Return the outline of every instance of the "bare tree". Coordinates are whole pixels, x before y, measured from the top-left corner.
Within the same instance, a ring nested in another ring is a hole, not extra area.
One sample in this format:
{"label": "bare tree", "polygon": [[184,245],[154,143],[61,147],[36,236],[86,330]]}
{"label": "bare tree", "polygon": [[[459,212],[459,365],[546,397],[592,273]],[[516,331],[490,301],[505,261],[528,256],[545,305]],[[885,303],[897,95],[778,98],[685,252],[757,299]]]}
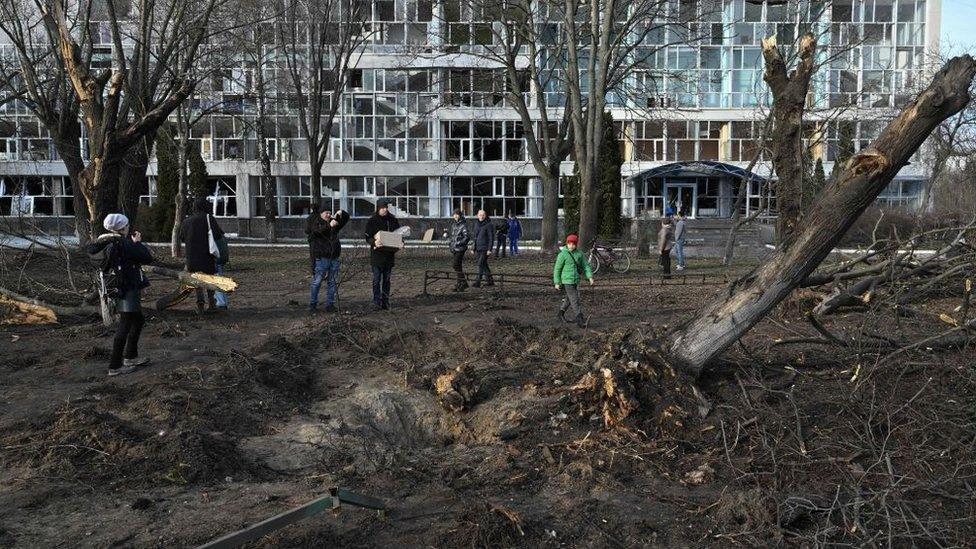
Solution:
{"label": "bare tree", "polygon": [[[105,0],[104,4],[84,1],[72,7],[56,0],[33,0],[44,22],[48,40],[47,49],[56,56],[76,98],[87,133],[87,162],[79,175],[79,186],[88,208],[91,234],[99,233],[101,219],[116,207],[119,192],[118,181],[123,161],[130,149],[147,142],[166,119],[193,91],[196,82],[191,78],[192,68],[208,35],[208,28],[221,0],[134,0],[125,13],[117,9],[116,0]],[[110,63],[98,59],[96,44],[100,43],[99,29],[105,29],[111,44]],[[149,93],[140,86],[148,81],[154,81],[155,93]]]}
{"label": "bare tree", "polygon": [[84,243],[89,233],[88,209],[81,192],[80,181],[84,165],[81,148],[81,129],[79,117],[79,103],[69,83],[66,72],[51,50],[41,43],[44,39],[41,20],[33,6],[24,0],[0,0],[0,31],[8,37],[15,53],[13,58],[0,57],[0,89],[4,90],[4,102],[20,99],[27,99],[24,103],[50,133],[54,147],[66,168],[72,188],[75,230],[80,242]]}
{"label": "bare tree", "polygon": [[854,155],[829,184],[790,240],[780,242],[770,258],[750,273],[732,283],[729,288],[709,301],[690,319],[672,331],[664,343],[664,351],[671,363],[692,375],[697,375],[705,365],[734,343],[806,279],[827,256],[849,228],[887,185],[938,125],[964,108],[971,101],[970,91],[976,71],[976,61],[967,55],[952,59],[935,75],[930,86],[902,111],[870,146]]}
{"label": "bare tree", "polygon": [[[598,219],[600,158],[605,132],[603,126],[608,94],[620,88],[635,68],[646,64],[658,50],[674,43],[691,43],[701,39],[705,25],[695,24],[718,5],[709,2],[679,4],[665,0],[638,0],[631,2],[616,0],[563,0],[551,9],[562,15],[561,30],[565,35],[565,80],[573,146],[572,153],[577,166],[580,185],[580,245],[587,249],[596,237]],[[668,43],[655,45],[647,37],[667,27],[672,28],[679,38]]]}
{"label": "bare tree", "polygon": [[541,250],[550,253],[559,242],[558,227],[560,168],[571,149],[569,113],[558,100],[551,100],[548,91],[565,88],[565,77],[561,61],[565,56],[565,34],[554,31],[558,24],[549,13],[555,3],[546,1],[512,0],[505,2],[493,0],[476,0],[455,5],[459,9],[445,10],[444,17],[445,40],[450,45],[435,56],[451,61],[455,59],[461,46],[450,29],[469,17],[474,21],[495,21],[484,34],[461,32],[457,34],[474,42],[466,47],[464,53],[480,60],[487,68],[478,68],[494,78],[507,103],[519,116],[521,131],[519,137],[524,138],[526,159],[531,164],[540,180],[543,192]]}
{"label": "bare tree", "polygon": [[258,24],[240,28],[235,32],[236,48],[244,64],[244,76],[238,84],[243,91],[246,106],[239,119],[257,140],[257,153],[261,171],[260,179],[263,190],[263,198],[266,238],[267,242],[277,242],[276,224],[278,215],[277,186],[271,167],[271,152],[268,146],[268,130],[275,122],[269,116],[269,102],[276,100],[276,93],[282,84],[276,76],[275,59],[279,51],[275,33],[265,24],[282,18],[281,5],[247,2],[247,9],[258,17]]}
{"label": "bare tree", "polygon": [[321,199],[321,169],[328,156],[331,136],[336,114],[342,106],[343,94],[350,73],[354,68],[371,33],[365,22],[371,19],[371,4],[352,0],[283,0],[282,19],[277,26],[279,30],[278,43],[287,73],[289,95],[294,99],[302,135],[307,142],[310,171],[311,196],[313,203]]}
{"label": "bare tree", "polygon": [[802,139],[803,122],[811,80],[815,69],[816,39],[812,33],[805,33],[799,40],[796,66],[792,72],[788,72],[788,66],[777,44],[775,36],[763,40],[762,46],[765,63],[764,79],[773,94],[772,119],[772,164],[778,179],[776,187],[778,217],[777,222],[777,236],[780,241],[787,239],[793,234],[802,215],[801,202],[801,184],[807,172],[805,148]]}

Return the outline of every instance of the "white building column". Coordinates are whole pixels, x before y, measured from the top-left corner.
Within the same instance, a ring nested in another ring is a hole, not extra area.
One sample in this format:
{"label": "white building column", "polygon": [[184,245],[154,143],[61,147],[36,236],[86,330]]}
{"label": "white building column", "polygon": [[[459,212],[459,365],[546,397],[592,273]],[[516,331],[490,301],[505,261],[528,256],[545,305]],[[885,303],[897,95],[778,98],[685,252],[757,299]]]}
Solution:
{"label": "white building column", "polygon": [[236,174],[235,186],[237,218],[252,218],[251,199],[251,192],[250,177],[246,170]]}
{"label": "white building column", "polygon": [[429,202],[430,208],[429,217],[435,218],[440,217],[447,217],[451,214],[449,211],[444,210],[441,203],[441,189],[440,177],[434,176],[427,178],[428,182],[428,194],[430,198]]}
{"label": "white building column", "polygon": [[621,216],[631,218],[635,217],[636,212],[635,207],[636,201],[635,186],[632,178],[625,176],[621,178]]}
{"label": "white building column", "polygon": [[[542,198],[533,198],[528,201],[526,209],[526,217],[542,217]],[[543,197],[543,186],[541,178],[537,177],[534,177],[529,180],[528,187],[528,195],[532,197]]]}

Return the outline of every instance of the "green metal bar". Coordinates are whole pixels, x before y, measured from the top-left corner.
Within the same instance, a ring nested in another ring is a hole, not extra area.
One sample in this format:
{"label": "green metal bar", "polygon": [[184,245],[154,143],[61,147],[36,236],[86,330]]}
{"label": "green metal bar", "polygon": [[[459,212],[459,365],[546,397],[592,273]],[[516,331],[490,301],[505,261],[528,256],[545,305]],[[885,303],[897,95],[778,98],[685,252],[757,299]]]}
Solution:
{"label": "green metal bar", "polygon": [[214,540],[198,547],[198,549],[233,549],[251,541],[256,540],[279,529],[315,515],[327,509],[338,510],[342,502],[350,505],[379,511],[382,515],[386,511],[386,507],[382,500],[343,489],[332,488],[329,495],[321,497],[243,529]]}

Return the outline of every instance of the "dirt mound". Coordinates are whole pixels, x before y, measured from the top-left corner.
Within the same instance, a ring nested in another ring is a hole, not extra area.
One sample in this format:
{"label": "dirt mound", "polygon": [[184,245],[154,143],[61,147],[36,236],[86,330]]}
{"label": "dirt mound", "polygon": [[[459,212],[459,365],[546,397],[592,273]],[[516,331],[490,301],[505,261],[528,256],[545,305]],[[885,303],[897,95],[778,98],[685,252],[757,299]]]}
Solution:
{"label": "dirt mound", "polygon": [[15,454],[3,465],[28,467],[34,474],[89,481],[109,481],[114,485],[137,485],[162,482],[181,484],[217,481],[229,476],[260,477],[260,469],[236,452],[233,442],[218,434],[203,432],[182,426],[174,431],[151,431],[144,425],[125,420],[90,406],[78,407],[66,406],[55,412],[53,423],[41,427],[26,437],[12,442],[14,447],[20,446],[24,451]]}
{"label": "dirt mound", "polygon": [[2,466],[22,469],[36,475],[88,481],[108,481],[122,485],[207,483],[232,478],[262,478],[266,472],[236,448],[236,441],[240,436],[259,433],[268,422],[282,417],[308,401],[315,391],[313,372],[302,358],[304,343],[311,334],[275,337],[247,353],[235,353],[211,367],[185,366],[133,388],[106,383],[95,387],[85,396],[54,411],[8,429],[0,439],[11,451],[4,454]]}

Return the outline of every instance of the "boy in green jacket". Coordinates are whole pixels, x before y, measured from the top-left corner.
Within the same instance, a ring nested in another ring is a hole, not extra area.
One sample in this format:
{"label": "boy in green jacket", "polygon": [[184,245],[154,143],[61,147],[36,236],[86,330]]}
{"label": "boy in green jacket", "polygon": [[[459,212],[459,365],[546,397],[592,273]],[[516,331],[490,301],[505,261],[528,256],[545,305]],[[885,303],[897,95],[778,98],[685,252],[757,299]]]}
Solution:
{"label": "boy in green jacket", "polygon": [[565,297],[561,302],[559,317],[566,322],[574,322],[566,319],[565,313],[571,306],[575,314],[574,318],[580,328],[586,327],[586,322],[581,311],[578,286],[583,274],[589,280],[590,286],[594,283],[592,270],[582,252],[577,249],[579,237],[575,234],[569,234],[566,239],[566,246],[562,248],[557,256],[553,271],[553,281],[556,289],[565,289]]}

